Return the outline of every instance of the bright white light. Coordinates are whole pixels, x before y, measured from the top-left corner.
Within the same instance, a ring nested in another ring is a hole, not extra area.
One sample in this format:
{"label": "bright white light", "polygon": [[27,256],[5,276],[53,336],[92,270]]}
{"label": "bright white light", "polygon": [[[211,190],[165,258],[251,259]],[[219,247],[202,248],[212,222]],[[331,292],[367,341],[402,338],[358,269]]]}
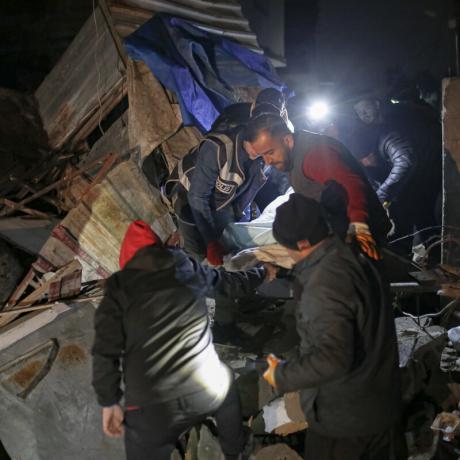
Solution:
{"label": "bright white light", "polygon": [[327,103],[323,101],[317,101],[310,106],[307,113],[309,118],[316,121],[324,119],[329,113],[329,107]]}
{"label": "bright white light", "polygon": [[390,100],[392,104],[399,104],[400,102],[399,100],[395,99],[391,98],[393,99],[390,99]]}

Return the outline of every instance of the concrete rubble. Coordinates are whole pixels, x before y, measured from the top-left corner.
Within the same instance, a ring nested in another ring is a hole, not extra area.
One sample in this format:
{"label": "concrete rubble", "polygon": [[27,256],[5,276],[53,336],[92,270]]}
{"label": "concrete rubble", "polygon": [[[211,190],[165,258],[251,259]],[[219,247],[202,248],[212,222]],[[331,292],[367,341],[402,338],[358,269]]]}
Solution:
{"label": "concrete rubble", "polygon": [[[10,456],[24,460],[123,459],[122,441],[105,438],[100,429],[100,412],[92,392],[90,350],[93,338],[93,315],[102,294],[103,280],[118,268],[118,249],[127,226],[133,219],[145,219],[163,237],[176,229],[157,187],[158,176],[169,172],[181,157],[203,137],[197,129],[183,125],[178,102],[170,91],[165,89],[142,62],[129,61],[119,40],[155,13],[152,2],[132,2],[101,2],[67,51],[36,93],[34,99],[0,90],[0,100],[9,102],[8,114],[15,112],[15,130],[9,130],[0,103],[0,152],[11,178],[1,183],[0,235],[17,249],[13,249],[0,240],[0,324],[0,439]],[[272,291],[270,298],[258,296],[241,300],[207,299],[218,356],[233,369],[242,404],[243,416],[255,434],[253,456],[257,460],[299,460],[308,423],[303,414],[298,392],[279,396],[262,378],[257,365],[269,351],[287,359],[296,353],[295,305],[289,287]],[[460,400],[460,344],[458,329],[437,319],[395,311],[406,416],[405,431],[412,459],[432,458],[443,437],[456,449],[460,413],[455,412]],[[218,460],[223,458],[212,419],[194,428],[183,442],[186,460]],[[460,269],[445,264],[436,272],[423,275],[432,284],[426,292],[439,291],[448,298],[460,297]],[[254,264],[254,259],[276,261],[288,269],[293,261],[275,247],[245,251],[233,264],[236,269]],[[20,139],[27,140],[16,155],[24,159],[19,166],[10,152]],[[253,94],[258,88],[234,88],[238,94]],[[256,37],[247,30],[245,41],[258,47]],[[104,62],[97,73],[93,65],[95,55]],[[445,313],[457,320],[453,307]],[[215,23],[211,13],[202,16]],[[18,262],[19,253],[26,264]],[[438,300],[429,299],[437,308]],[[182,458],[176,450],[174,459]]]}

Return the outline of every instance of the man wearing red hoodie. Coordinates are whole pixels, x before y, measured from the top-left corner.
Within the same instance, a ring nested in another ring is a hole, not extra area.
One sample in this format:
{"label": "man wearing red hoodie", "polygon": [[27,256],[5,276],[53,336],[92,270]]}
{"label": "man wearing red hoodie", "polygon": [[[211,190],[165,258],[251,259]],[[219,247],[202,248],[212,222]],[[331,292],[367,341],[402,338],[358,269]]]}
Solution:
{"label": "man wearing red hoodie", "polygon": [[[210,414],[216,418],[221,446],[227,460],[241,459],[248,436],[242,425],[240,405],[229,368],[220,361],[213,345],[205,296],[211,290],[216,289],[234,297],[247,295],[262,283],[266,275],[272,277],[272,268],[258,268],[245,272],[231,273],[202,266],[179,249],[162,245],[158,237],[144,221],[135,221],[130,225],[123,241],[120,256],[120,270],[107,280],[105,295],[95,314],[95,339],[93,349],[93,385],[102,408],[103,430],[108,436],[119,437],[125,434],[127,460],[169,460],[178,438],[186,431]],[[122,377],[124,382],[124,393],[121,386]],[[120,404],[124,396],[124,409]]]}
{"label": "man wearing red hoodie", "polygon": [[391,228],[391,224],[385,212],[360,165],[341,143],[330,137],[306,131],[291,132],[280,116],[267,114],[252,119],[245,130],[245,147],[251,157],[261,156],[266,164],[287,173],[293,190],[321,203],[327,212],[328,220],[335,232],[344,238],[356,241],[363,252],[373,259],[379,259],[377,247],[385,243],[387,234]]}

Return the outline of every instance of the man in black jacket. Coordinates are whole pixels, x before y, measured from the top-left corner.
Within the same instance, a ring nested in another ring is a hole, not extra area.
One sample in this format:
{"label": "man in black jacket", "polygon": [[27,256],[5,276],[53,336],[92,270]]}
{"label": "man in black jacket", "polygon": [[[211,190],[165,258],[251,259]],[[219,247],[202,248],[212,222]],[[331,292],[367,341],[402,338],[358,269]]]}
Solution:
{"label": "man in black jacket", "polygon": [[[103,410],[103,428],[106,435],[120,437],[126,429],[125,443],[128,460],[168,460],[179,436],[208,415],[214,415],[217,421],[220,440],[226,459],[239,459],[248,435],[243,429],[239,400],[232,382],[231,371],[219,360],[213,345],[205,297],[211,289],[220,290],[234,297],[248,294],[263,282],[266,269],[254,269],[246,272],[230,273],[201,266],[179,249],[164,246],[145,222],[135,221],[130,226],[123,241],[120,257],[121,270],[110,277],[107,282],[105,295],[96,312],[95,321],[95,340],[93,350],[93,385]],[[121,387],[122,376],[125,388],[124,395]],[[123,396],[125,407],[121,408],[120,401]]]}
{"label": "man in black jacket", "polygon": [[[355,110],[363,125],[357,126],[351,149],[361,162],[376,186],[376,192],[380,200],[388,210],[396,226],[392,240],[415,232],[421,232],[415,240],[417,244],[425,241],[436,232],[424,230],[436,226],[436,203],[441,187],[441,178],[442,144],[440,123],[425,114],[421,109],[403,104],[383,107],[376,99],[363,99],[355,104]],[[408,238],[398,243],[399,248],[402,252],[409,253],[411,249],[412,238]]]}
{"label": "man in black jacket", "polygon": [[294,192],[288,202],[278,208],[273,227],[273,233],[278,242],[287,248],[297,263],[295,269],[296,276],[295,289],[297,330],[301,340],[298,358],[283,362],[270,354],[269,368],[264,375],[267,381],[281,393],[300,390],[302,404],[309,426],[306,439],[305,459],[356,460],[366,458],[390,459],[394,448],[395,432],[394,427],[400,412],[400,385],[396,336],[388,289],[371,261],[362,256],[357,257],[338,237],[329,235],[327,226],[322,217],[320,206],[317,202]]}

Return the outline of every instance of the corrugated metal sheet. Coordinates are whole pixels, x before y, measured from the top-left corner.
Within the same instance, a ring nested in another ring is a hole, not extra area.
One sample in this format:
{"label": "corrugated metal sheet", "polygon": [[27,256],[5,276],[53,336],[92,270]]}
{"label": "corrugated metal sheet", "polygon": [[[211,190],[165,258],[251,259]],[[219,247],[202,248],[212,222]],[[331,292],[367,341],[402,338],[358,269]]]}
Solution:
{"label": "corrugated metal sheet", "polygon": [[214,1],[200,0],[114,0],[110,6],[116,29],[122,37],[129,35],[145,22],[155,13],[167,13],[187,19],[202,29],[231,38],[252,49],[262,53],[255,34],[250,28],[248,20],[244,17],[240,3],[236,0],[218,0]]}
{"label": "corrugated metal sheet", "polygon": [[67,142],[93,118],[91,125],[97,124],[99,118],[103,118],[124,95],[123,84],[125,80],[124,67],[107,21],[98,7],[87,21],[59,61],[37,90],[35,94],[45,130],[48,134],[50,145],[53,149],[59,149]]}

